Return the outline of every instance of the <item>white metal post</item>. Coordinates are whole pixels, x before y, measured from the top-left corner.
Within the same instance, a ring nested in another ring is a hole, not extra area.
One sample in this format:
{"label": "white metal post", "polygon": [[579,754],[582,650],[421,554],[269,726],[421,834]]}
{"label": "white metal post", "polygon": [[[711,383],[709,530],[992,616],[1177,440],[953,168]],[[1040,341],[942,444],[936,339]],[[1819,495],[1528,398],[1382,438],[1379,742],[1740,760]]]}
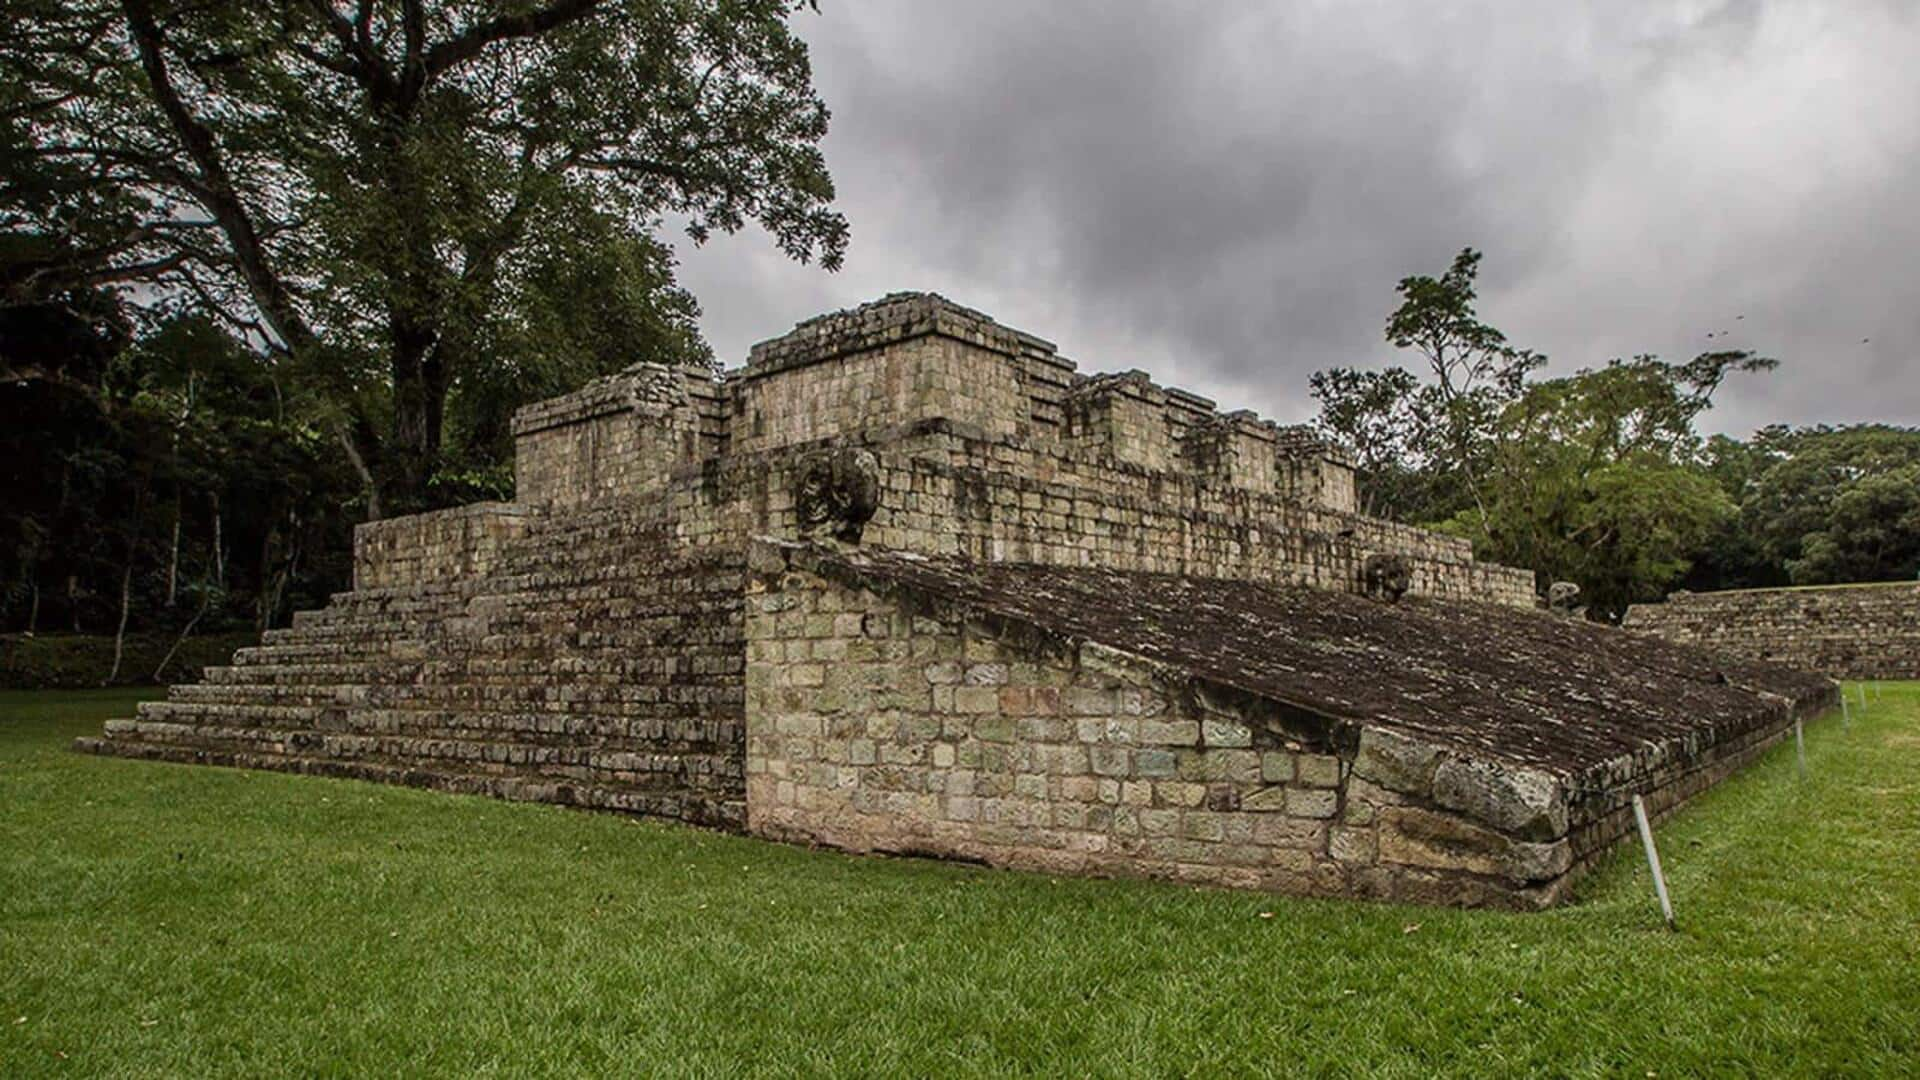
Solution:
{"label": "white metal post", "polygon": [[1635,793],[1632,797],[1632,806],[1654,882],[1657,896],[1664,918],[1670,930],[1675,928],[1675,921],[1672,907],[1646,809],[1642,797]]}

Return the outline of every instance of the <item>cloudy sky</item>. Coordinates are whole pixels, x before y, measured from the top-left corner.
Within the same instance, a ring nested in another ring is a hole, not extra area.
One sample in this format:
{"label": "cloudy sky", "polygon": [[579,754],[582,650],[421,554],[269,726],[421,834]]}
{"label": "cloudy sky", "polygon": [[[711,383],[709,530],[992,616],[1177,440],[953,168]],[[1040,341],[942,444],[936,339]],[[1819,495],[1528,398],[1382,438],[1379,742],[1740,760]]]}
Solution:
{"label": "cloudy sky", "polygon": [[1463,245],[1482,249],[1481,316],[1566,371],[1645,351],[1679,361],[1711,347],[1751,348],[1782,359],[1782,369],[1726,388],[1706,426],[1742,434],[1766,422],[1920,421],[1920,0],[1337,2],[1206,0],[827,0],[796,23],[813,47],[817,86],[835,115],[826,150],[854,236],[845,267],[835,275],[785,261],[757,230],[682,249],[683,280],[703,302],[708,337],[728,364],[799,319],[903,289],[934,290],[1057,343],[1085,371],[1145,368],[1158,379],[1290,422],[1313,415],[1305,379],[1317,367],[1405,362],[1379,336],[1399,277],[1440,272]]}

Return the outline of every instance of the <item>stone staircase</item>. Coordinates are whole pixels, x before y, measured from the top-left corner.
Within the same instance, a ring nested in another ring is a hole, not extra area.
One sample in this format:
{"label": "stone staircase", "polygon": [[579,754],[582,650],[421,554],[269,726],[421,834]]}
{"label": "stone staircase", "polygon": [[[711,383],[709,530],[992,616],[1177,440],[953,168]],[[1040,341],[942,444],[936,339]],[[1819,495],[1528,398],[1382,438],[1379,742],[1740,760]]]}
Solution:
{"label": "stone staircase", "polygon": [[737,548],[676,548],[657,511],[629,503],[541,519],[494,573],[469,581],[337,593],[324,610],[297,613],[290,628],[268,631],[261,645],[239,651],[228,666],[208,668],[201,683],[172,687],[166,700],[140,704],[136,717],[108,722],[102,737],[78,740],[80,750],[129,757],[292,771],[663,816],[732,829],[744,825],[744,648],[741,610],[744,556]]}

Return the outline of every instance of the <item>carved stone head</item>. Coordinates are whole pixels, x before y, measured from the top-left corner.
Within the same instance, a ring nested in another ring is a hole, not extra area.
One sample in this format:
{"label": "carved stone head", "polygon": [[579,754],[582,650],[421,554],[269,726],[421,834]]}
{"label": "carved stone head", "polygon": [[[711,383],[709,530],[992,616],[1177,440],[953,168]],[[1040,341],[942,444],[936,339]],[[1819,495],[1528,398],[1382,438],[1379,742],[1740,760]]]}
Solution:
{"label": "carved stone head", "polygon": [[1578,603],[1580,587],[1577,583],[1562,581],[1551,583],[1548,591],[1547,604],[1549,610],[1555,614],[1570,617],[1583,616],[1586,608]]}
{"label": "carved stone head", "polygon": [[1412,571],[1411,563],[1402,555],[1387,553],[1375,553],[1368,556],[1363,564],[1362,581],[1364,595],[1390,603],[1396,602],[1410,590]]}
{"label": "carved stone head", "polygon": [[877,511],[880,492],[880,472],[877,458],[865,449],[841,448],[815,452],[804,457],[794,475],[796,509],[800,533],[806,537],[824,531],[841,541],[859,542],[864,526]]}

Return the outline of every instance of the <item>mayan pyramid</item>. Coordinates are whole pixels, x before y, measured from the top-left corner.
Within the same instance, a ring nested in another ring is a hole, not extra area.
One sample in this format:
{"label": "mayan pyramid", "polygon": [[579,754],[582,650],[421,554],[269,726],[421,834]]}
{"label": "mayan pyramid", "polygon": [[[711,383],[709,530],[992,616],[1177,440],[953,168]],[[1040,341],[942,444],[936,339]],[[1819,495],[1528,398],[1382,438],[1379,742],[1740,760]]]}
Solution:
{"label": "mayan pyramid", "polygon": [[517,499],[370,523],[356,531],[354,588],[78,746],[87,752],[366,779],[636,813],[850,850],[925,854],[1064,873],[1136,875],[1300,893],[1516,906],[1548,904],[1631,826],[1631,796],[1662,813],[1741,766],[1835,696],[1829,680],[1538,611],[1530,573],[1475,561],[1464,541],[1358,515],[1350,459],[1327,441],[1129,373],[1084,376],[1049,343],[930,294],[899,294],[801,324],[725,375],[644,363],[517,415]]}

